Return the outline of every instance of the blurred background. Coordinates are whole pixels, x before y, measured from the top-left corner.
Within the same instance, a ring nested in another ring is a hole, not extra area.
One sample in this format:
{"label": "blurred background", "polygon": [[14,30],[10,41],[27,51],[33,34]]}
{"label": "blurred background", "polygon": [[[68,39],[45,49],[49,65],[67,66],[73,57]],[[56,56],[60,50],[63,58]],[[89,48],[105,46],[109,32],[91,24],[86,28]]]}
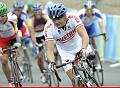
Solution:
{"label": "blurred background", "polygon": [[[97,3],[97,8],[99,9],[104,13],[109,14],[120,15],[120,0],[95,0]],[[83,4],[82,3],[86,0],[22,0],[26,3],[34,2],[32,3],[37,2],[39,2],[43,4],[43,6],[49,1],[60,2],[64,4],[66,6],[70,8],[77,9],[78,10],[82,8],[83,6]],[[1,1],[5,2],[10,8],[14,2],[15,3],[17,0],[0,0]]]}

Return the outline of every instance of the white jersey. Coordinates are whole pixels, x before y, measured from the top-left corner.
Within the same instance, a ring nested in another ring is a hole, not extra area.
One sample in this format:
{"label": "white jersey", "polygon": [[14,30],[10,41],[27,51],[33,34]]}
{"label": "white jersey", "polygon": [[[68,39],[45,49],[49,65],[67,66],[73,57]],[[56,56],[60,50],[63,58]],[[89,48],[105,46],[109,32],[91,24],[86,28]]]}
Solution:
{"label": "white jersey", "polygon": [[53,23],[52,21],[48,21],[46,25],[45,26],[44,32],[45,34],[45,41],[54,40],[56,41],[57,48],[60,49],[70,52],[72,51],[73,54],[73,52],[77,52],[81,49],[82,41],[81,43],[81,38],[77,32],[76,28],[77,29],[79,27],[83,27],[83,23],[82,22],[79,18],[80,17],[78,17],[73,14],[69,12],[70,13],[66,13],[67,15],[68,20],[66,25],[66,29],[61,29],[63,28],[58,29]]}
{"label": "white jersey", "polygon": [[91,17],[87,17],[85,13],[85,9],[81,9],[78,13],[78,14],[80,18],[84,24],[85,26],[89,26],[95,22],[96,21],[100,21],[98,22],[102,21],[102,16],[101,12],[97,9],[94,8],[93,11],[93,13]]}

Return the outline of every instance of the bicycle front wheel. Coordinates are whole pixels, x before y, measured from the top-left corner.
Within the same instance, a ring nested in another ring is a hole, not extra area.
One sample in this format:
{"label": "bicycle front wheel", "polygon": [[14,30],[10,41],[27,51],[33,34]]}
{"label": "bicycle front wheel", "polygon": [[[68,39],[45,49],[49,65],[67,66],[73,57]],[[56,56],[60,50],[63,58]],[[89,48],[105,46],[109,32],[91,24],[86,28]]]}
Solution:
{"label": "bicycle front wheel", "polygon": [[51,74],[51,86],[59,87],[59,81],[56,76],[54,71],[50,72]]}
{"label": "bicycle front wheel", "polygon": [[96,53],[96,57],[98,60],[101,67],[101,69],[96,69],[94,66],[93,70],[93,74],[98,83],[102,86],[103,86],[104,80],[103,68],[102,63],[100,59],[100,57],[97,51]]}

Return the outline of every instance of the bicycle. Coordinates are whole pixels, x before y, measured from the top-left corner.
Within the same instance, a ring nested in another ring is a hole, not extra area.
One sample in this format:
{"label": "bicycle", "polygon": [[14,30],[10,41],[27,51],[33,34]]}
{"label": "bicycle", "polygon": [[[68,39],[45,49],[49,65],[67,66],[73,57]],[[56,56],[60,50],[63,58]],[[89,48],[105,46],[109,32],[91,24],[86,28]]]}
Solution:
{"label": "bicycle", "polygon": [[[98,50],[96,49],[95,42],[93,40],[94,36],[95,37],[106,35],[104,33],[102,34],[94,35],[89,37],[90,39],[90,44],[92,48],[93,52],[94,50],[95,55],[96,56],[94,57],[98,59],[97,60],[96,62],[96,59],[95,59],[92,61],[91,60],[92,65],[92,69],[93,75],[101,86],[103,86],[104,82],[104,75],[103,70],[104,72],[101,60],[99,54]],[[101,68],[100,69],[96,69],[96,63],[98,61],[98,63],[99,63]]]}
{"label": "bicycle", "polygon": [[[11,76],[12,76],[12,79],[13,81],[12,83],[15,87],[22,87],[22,83],[21,82],[22,82],[22,79],[20,78],[20,76],[23,76],[23,73],[21,71],[17,62],[17,52],[16,49],[18,49],[18,46],[20,46],[19,43],[15,43],[16,45],[9,46],[2,49],[3,50],[3,53],[8,53],[8,58],[10,63],[10,67],[11,67]],[[17,46],[16,46],[17,45]]]}
{"label": "bicycle", "polygon": [[21,42],[22,46],[23,56],[23,74],[25,78],[23,79],[26,80],[29,82],[29,80],[32,84],[33,82],[33,77],[31,68],[32,66],[30,59],[30,57],[28,53],[29,46],[26,46],[23,40],[22,38],[21,40],[22,44]]}
{"label": "bicycle", "polygon": [[45,66],[44,73],[46,78],[46,82],[48,85],[49,86],[54,86],[59,87],[59,82],[61,82],[61,80],[56,71],[50,71],[48,68],[48,64],[49,64],[47,60],[46,53],[45,43],[43,39],[41,44],[40,45],[41,50],[42,48],[43,61],[43,62]]}
{"label": "bicycle", "polygon": [[[75,76],[73,80],[77,81],[76,82],[76,85],[79,86],[88,87],[95,86],[99,87],[99,85],[95,78],[93,77],[91,73],[90,68],[92,68],[91,63],[89,63],[89,59],[82,59],[82,58],[79,54],[78,52],[77,54],[78,56],[75,60],[71,61],[67,60],[66,63],[60,64],[62,65],[57,65],[56,68],[59,68],[64,66],[68,64],[72,64],[73,68],[74,73],[75,71]],[[75,62],[76,61],[80,62],[79,63],[79,65],[76,65]]]}

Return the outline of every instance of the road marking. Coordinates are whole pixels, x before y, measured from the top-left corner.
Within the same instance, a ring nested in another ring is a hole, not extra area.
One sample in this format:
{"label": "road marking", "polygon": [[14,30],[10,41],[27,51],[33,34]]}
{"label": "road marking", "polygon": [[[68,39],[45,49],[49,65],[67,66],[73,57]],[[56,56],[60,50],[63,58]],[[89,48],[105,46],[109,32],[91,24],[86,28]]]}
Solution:
{"label": "road marking", "polygon": [[120,63],[116,63],[108,66],[112,68],[120,66]]}

